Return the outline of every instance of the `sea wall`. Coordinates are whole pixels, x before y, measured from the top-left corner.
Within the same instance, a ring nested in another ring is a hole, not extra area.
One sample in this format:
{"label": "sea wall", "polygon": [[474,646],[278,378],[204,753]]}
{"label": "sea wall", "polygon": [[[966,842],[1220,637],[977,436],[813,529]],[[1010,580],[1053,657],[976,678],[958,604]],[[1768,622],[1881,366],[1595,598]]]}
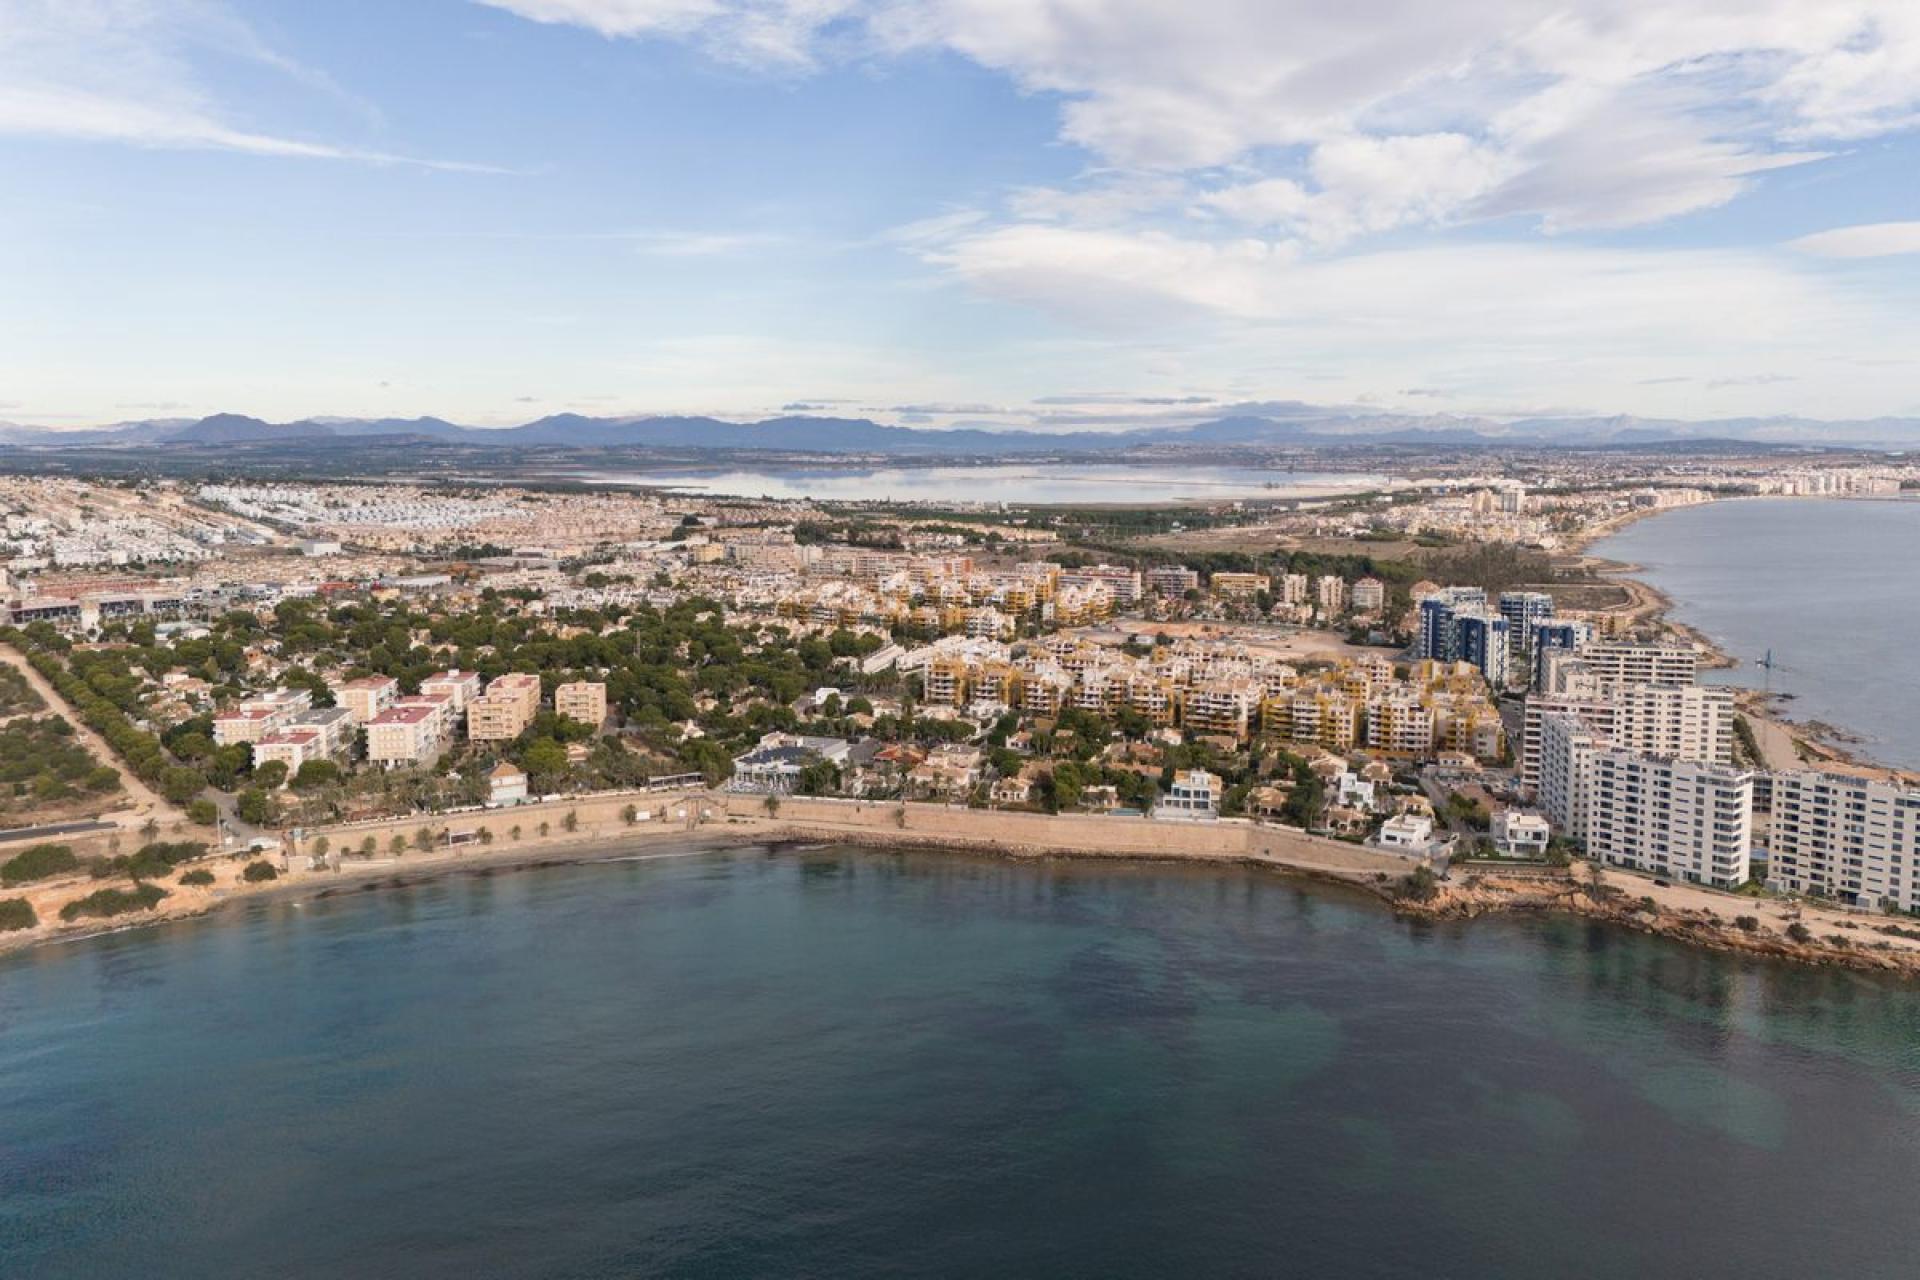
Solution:
{"label": "sea wall", "polygon": [[770,819],[763,796],[729,795],[715,798],[729,821],[758,821],[796,838],[973,848],[1009,855],[1187,859],[1225,861],[1265,861],[1322,874],[1353,878],[1406,875],[1416,864],[1412,860],[1287,828],[1265,826],[1239,820],[1185,821],[1084,814],[1055,815],[919,803],[880,802],[784,797]]}

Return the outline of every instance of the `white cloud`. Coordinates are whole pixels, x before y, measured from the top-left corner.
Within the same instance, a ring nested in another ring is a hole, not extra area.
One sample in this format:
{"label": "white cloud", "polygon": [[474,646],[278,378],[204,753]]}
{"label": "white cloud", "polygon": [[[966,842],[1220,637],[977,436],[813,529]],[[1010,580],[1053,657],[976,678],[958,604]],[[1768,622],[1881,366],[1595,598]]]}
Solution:
{"label": "white cloud", "polygon": [[813,62],[813,48],[825,27],[858,7],[855,0],[476,0],[481,4],[541,23],[579,25],[609,38],[661,36],[694,40],[719,58],[751,65],[807,66]]}
{"label": "white cloud", "polygon": [[[686,38],[734,60],[805,64],[857,26],[869,56],[927,48],[949,49],[1060,101],[1062,137],[1121,169],[1193,174],[1230,165],[1244,169],[1231,184],[1203,183],[1198,207],[1258,226],[1289,228],[1322,248],[1373,231],[1478,216],[1533,215],[1550,230],[1637,225],[1727,203],[1760,171],[1811,158],[1806,144],[1871,136],[1920,123],[1920,3],[1891,0],[1595,0],[1544,11],[1535,0],[1382,0],[1363,6],[1317,0],[803,0],[478,0],[544,22],[572,22],[607,35]],[[1098,178],[1087,192],[1021,192],[1017,216],[1109,218],[1150,192]]]}
{"label": "white cloud", "polygon": [[228,150],[260,155],[404,164],[454,171],[499,172],[486,166],[415,159],[382,151],[293,138],[239,125],[203,90],[193,70],[192,51],[205,50],[250,61],[346,103],[363,116],[377,113],[324,76],[267,47],[236,15],[211,0],[0,0],[0,134],[120,143],[152,147]]}
{"label": "white cloud", "polygon": [[1789,242],[1790,247],[1812,255],[1835,258],[1867,258],[1920,253],[1920,221],[1901,221],[1843,227],[1804,236]]}

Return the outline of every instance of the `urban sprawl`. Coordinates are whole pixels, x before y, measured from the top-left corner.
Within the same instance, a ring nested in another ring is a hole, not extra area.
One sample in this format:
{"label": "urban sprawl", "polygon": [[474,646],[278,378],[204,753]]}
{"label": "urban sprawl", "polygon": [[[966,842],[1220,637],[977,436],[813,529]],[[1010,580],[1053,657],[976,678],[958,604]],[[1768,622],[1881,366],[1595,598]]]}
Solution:
{"label": "urban sprawl", "polygon": [[[1215,503],[1143,513],[1007,506],[790,503],[583,488],[0,478],[0,636],[53,690],[119,757],[111,760],[228,845],[270,847],[287,831],[357,820],[517,806],[543,797],[686,784],[768,797],[819,796],[1297,826],[1405,856],[1413,866],[1562,865],[1575,856],[1680,882],[1827,898],[1858,907],[1920,912],[1920,793],[1889,773],[1787,748],[1755,730],[1766,701],[1698,677],[1721,659],[1581,555],[1591,538],[1651,510],[1757,496],[1887,497],[1920,478],[1906,463],[1576,460],[1532,473],[1398,480],[1374,492],[1301,501]],[[0,826],[101,818],[126,801],[112,778],[11,769]]]}

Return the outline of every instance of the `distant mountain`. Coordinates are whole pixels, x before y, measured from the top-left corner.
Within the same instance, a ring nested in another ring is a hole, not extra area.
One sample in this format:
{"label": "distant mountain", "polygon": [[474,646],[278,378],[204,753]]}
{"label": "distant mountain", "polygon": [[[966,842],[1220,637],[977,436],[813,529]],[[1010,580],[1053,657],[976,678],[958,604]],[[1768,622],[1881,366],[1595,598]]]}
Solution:
{"label": "distant mountain", "polygon": [[901,427],[860,419],[787,415],[749,424],[704,417],[660,416],[603,418],[561,413],[509,428],[475,428],[432,417],[405,419],[315,418],[281,424],[230,412],[193,420],[153,419],[74,431],[0,423],[0,447],[29,448],[273,445],[351,449],[376,441],[427,441],[478,447],[527,448],[667,448],[913,456],[1060,455],[1121,449],[1198,447],[1217,448],[1361,445],[1618,448],[1695,444],[1886,448],[1920,447],[1920,418],[1831,421],[1786,417],[1686,421],[1619,416],[1506,420],[1450,415],[1410,415],[1315,407],[1288,402],[1192,425],[1063,432]]}

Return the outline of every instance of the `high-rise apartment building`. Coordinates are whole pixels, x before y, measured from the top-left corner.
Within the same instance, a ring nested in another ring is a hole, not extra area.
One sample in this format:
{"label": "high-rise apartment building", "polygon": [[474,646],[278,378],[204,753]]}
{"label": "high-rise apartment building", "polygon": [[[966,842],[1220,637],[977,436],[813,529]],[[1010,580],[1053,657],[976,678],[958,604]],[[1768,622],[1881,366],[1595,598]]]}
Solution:
{"label": "high-rise apartment building", "polygon": [[1767,883],[1778,889],[1826,895],[1851,904],[1872,907],[1891,905],[1906,912],[1920,910],[1920,792],[1874,778],[1817,771],[1796,771],[1773,775]]}

